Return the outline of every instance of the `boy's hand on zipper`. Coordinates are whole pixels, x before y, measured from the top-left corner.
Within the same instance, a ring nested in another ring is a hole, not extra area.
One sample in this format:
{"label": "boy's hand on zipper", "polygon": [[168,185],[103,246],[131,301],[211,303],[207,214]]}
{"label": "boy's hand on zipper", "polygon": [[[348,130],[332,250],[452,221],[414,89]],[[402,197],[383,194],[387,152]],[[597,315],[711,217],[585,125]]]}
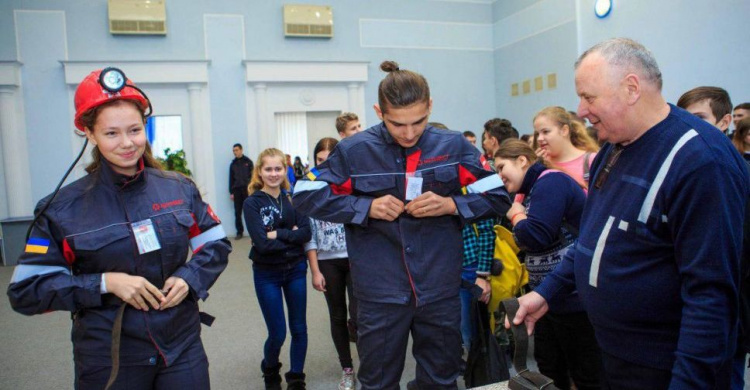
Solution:
{"label": "boy's hand on zipper", "polygon": [[404,205],[402,201],[391,195],[387,195],[374,199],[371,204],[368,216],[371,218],[389,221],[394,221],[404,210]]}
{"label": "boy's hand on zipper", "polygon": [[432,217],[455,214],[456,210],[456,205],[454,201],[451,197],[444,197],[429,191],[419,196],[406,205],[405,210],[407,213],[417,218]]}

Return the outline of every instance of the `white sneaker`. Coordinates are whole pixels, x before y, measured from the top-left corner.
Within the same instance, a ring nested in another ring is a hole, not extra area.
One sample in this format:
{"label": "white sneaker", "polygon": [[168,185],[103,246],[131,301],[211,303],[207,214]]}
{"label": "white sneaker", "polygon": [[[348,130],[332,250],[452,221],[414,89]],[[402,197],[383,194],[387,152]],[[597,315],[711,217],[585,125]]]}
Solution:
{"label": "white sneaker", "polygon": [[338,390],[356,390],[356,383],[355,374],[354,369],[348,368],[343,370],[341,380],[338,387]]}

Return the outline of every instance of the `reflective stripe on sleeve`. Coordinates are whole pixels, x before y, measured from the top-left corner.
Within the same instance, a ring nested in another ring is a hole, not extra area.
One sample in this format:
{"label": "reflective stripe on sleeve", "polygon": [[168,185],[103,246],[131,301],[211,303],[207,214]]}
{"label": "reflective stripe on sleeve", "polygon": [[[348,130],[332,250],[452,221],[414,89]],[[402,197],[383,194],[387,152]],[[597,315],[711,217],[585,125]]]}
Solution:
{"label": "reflective stripe on sleeve", "polygon": [[23,264],[16,266],[13,275],[11,279],[11,283],[15,283],[27,279],[31,277],[54,273],[62,273],[67,275],[71,275],[71,272],[69,268],[60,266],[52,266],[36,265]]}
{"label": "reflective stripe on sleeve", "polygon": [[329,184],[322,181],[308,181],[304,180],[296,182],[294,189],[295,194],[306,191],[316,191],[325,188]]}
{"label": "reflective stripe on sleeve", "polygon": [[493,173],[493,175],[486,177],[471,184],[467,186],[467,193],[484,193],[492,190],[498,188],[504,187],[502,180],[499,175]]}
{"label": "reflective stripe on sleeve", "polygon": [[202,246],[209,242],[219,240],[225,238],[226,234],[224,230],[222,225],[216,225],[208,230],[190,239],[190,247],[194,253],[200,250]]}

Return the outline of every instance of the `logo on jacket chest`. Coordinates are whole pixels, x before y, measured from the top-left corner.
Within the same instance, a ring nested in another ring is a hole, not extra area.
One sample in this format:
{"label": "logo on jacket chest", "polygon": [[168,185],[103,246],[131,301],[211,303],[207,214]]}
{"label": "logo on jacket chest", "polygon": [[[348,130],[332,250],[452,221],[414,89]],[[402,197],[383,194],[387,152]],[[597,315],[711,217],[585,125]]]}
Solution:
{"label": "logo on jacket chest", "polygon": [[184,200],[182,199],[176,199],[178,200],[167,201],[169,202],[157,203],[153,203],[152,206],[152,210],[154,211],[158,211],[169,208],[177,206],[184,204]]}
{"label": "logo on jacket chest", "polygon": [[417,165],[420,166],[424,165],[429,164],[444,162],[449,160],[450,156],[449,154],[444,154],[446,155],[443,155],[427,158],[419,161]]}

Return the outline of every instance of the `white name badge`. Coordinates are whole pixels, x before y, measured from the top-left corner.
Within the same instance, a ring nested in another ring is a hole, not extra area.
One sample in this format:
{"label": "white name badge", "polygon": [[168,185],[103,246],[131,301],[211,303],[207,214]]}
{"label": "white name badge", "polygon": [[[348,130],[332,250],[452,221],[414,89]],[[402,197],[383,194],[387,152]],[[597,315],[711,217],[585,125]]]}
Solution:
{"label": "white name badge", "polygon": [[423,178],[407,174],[406,181],[406,192],[405,196],[406,200],[412,200],[418,197],[422,194],[422,190]]}
{"label": "white name badge", "polygon": [[155,232],[155,230],[152,222],[149,218],[138,222],[132,223],[131,226],[134,233],[138,249],[140,255],[161,249],[161,247]]}

